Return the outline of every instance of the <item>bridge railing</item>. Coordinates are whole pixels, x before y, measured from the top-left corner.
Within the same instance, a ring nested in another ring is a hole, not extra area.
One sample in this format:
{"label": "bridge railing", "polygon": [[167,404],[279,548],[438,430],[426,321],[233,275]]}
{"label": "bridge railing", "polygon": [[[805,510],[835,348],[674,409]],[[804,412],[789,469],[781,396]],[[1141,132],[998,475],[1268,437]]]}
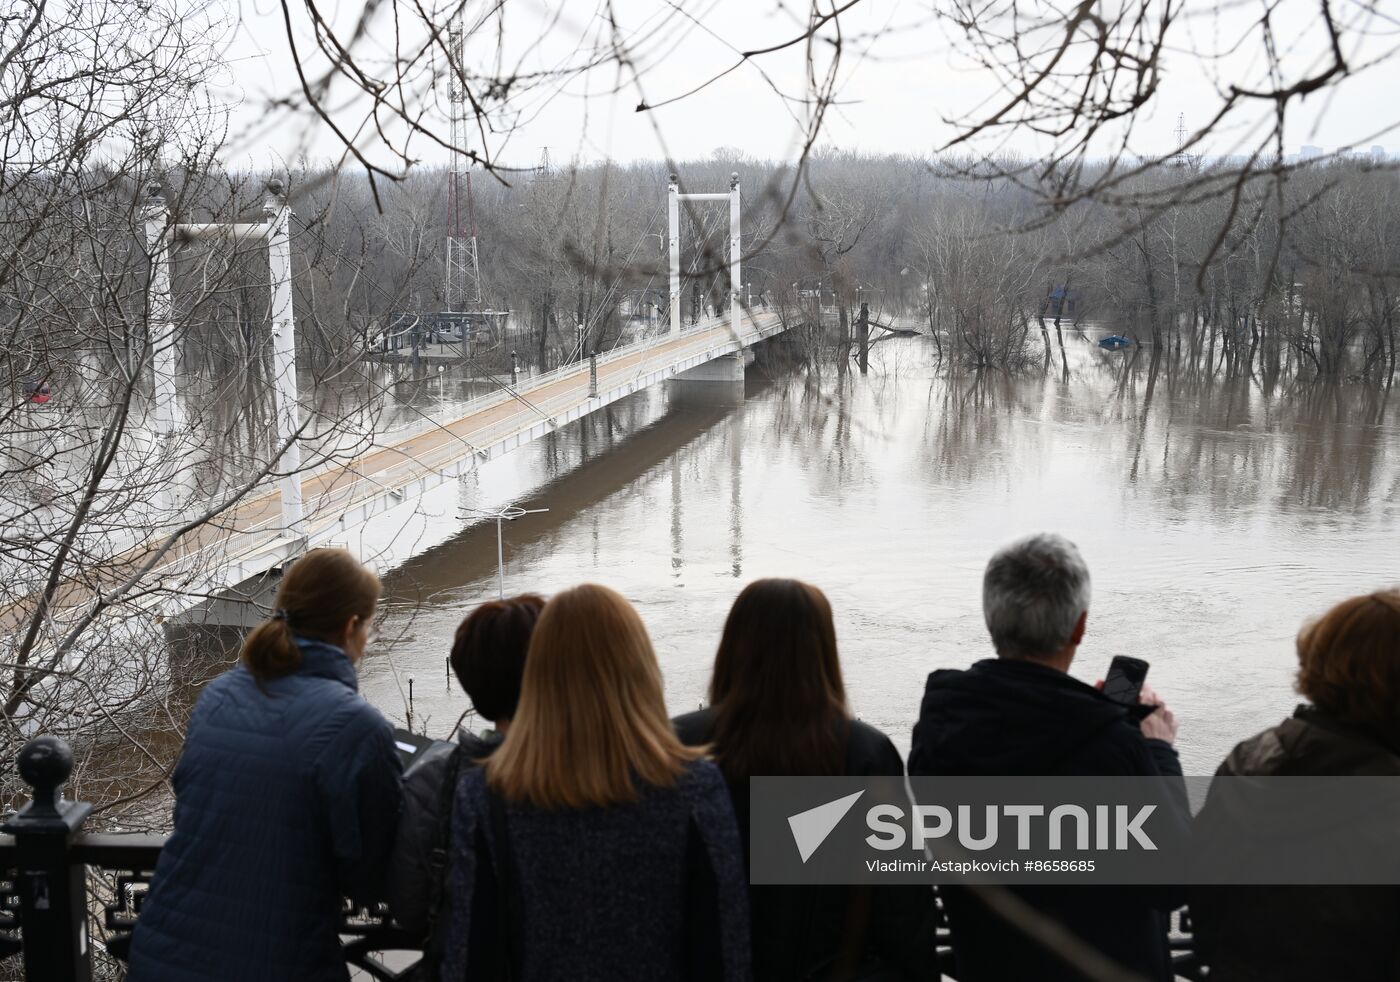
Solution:
{"label": "bridge railing", "polygon": [[[133,934],[166,837],[142,833],[88,834],[81,829],[92,808],[86,803],[63,801],[60,790],[72,771],[73,757],[65,742],[49,735],[30,740],[17,757],[18,772],[31,789],[30,802],[4,821],[0,838],[0,959],[21,955],[25,978],[34,982],[90,982],[94,974],[94,937],[109,957],[123,963],[128,959]],[[345,963],[379,982],[411,978],[421,950],[420,939],[394,926],[384,907],[367,910],[345,901],[339,931]],[[1193,982],[1204,982],[1207,976],[1193,950],[1189,917],[1184,908],[1178,913],[1171,941],[1175,974]],[[938,898],[937,945],[942,976],[956,980],[951,959],[951,931]],[[385,953],[393,953],[394,966],[386,963]]]}
{"label": "bridge railing", "polygon": [[[348,463],[330,464],[304,476],[304,481],[326,483],[322,490],[305,492],[303,507],[308,524],[319,529],[318,540],[337,533],[339,528],[325,529],[325,523],[369,501],[384,498],[405,500],[414,495],[413,482],[455,467],[467,455],[485,456],[485,449],[540,422],[554,423],[556,417],[580,405],[578,386],[570,386],[542,398],[541,393],[559,381],[586,379],[591,367],[587,359],[533,377],[510,394],[491,393],[454,408],[449,418],[431,418],[415,429],[393,430],[393,443],[377,440],[372,448]],[[764,310],[748,311],[747,329],[737,338],[725,335],[717,341],[715,328],[728,325],[727,318],[701,324],[680,336],[683,343],[676,347],[669,335],[617,348],[595,357],[598,371],[604,376],[615,363],[642,354],[627,380],[632,383],[671,364],[749,344],[782,330],[781,325],[763,322]],[[269,506],[266,515],[251,524],[207,528],[198,538],[181,545],[160,570],[168,575],[201,573],[231,565],[230,556],[247,557],[282,540],[285,528],[279,508]],[[470,440],[453,429],[461,421],[484,410],[511,405],[513,399],[522,405],[487,428],[472,430]],[[441,439],[414,453],[407,445],[436,431],[443,433]],[[393,459],[386,465],[365,470],[361,462],[384,454]],[[605,388],[617,388],[617,378],[607,378]],[[235,537],[239,548],[229,550]]]}
{"label": "bridge railing", "polygon": [[[398,458],[394,463],[369,473],[347,468],[348,479],[306,499],[305,508],[309,517],[332,514],[365,499],[386,493],[395,494],[416,478],[445,469],[470,454],[484,455],[486,448],[525,429],[534,421],[554,421],[557,416],[579,404],[578,391],[571,387],[541,399],[539,393],[560,381],[585,378],[591,368],[588,361],[568,365],[531,378],[530,385],[517,388],[528,404],[485,429],[474,430],[470,441],[452,430],[455,423],[482,410],[509,405],[514,396],[490,395],[453,410],[452,419],[437,419],[419,429],[416,436],[403,436],[394,444],[378,446],[372,453],[390,452]],[[717,345],[709,334],[710,328],[702,326],[702,333],[682,338],[690,343],[640,359],[632,375],[632,381],[674,362],[731,346],[736,342],[729,338]],[[601,373],[617,362],[638,354],[640,346],[634,344],[597,356],[597,366]],[[404,446],[412,440],[432,433],[435,429],[444,433],[440,441],[423,452],[411,453]],[[745,343],[772,332],[758,329],[736,340]],[[640,345],[643,355],[656,344]]]}
{"label": "bridge railing", "polygon": [[[392,429],[384,437],[398,441],[409,439],[440,427],[447,421],[464,417],[499,404],[505,404],[513,399],[528,407],[530,392],[560,380],[589,371],[589,358],[560,365],[553,369],[521,378],[519,382],[509,386],[499,379],[495,379],[499,388],[454,405],[449,413],[442,413]],[[602,367],[651,347],[657,347],[675,340],[669,333],[641,337],[625,345],[616,346],[596,355],[596,364]],[[685,339],[728,323],[728,316],[711,318],[682,331],[680,338]],[[745,311],[749,318],[766,313],[767,307],[756,305]]]}

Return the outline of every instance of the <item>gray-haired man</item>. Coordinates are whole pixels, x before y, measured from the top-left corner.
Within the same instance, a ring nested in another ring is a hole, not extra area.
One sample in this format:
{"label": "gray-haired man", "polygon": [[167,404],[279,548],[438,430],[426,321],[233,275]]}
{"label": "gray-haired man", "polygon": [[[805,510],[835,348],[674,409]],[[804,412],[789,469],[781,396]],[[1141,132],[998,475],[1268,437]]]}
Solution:
{"label": "gray-haired man", "polygon": [[[1085,633],[1090,597],[1090,575],[1074,544],[1057,535],[1040,534],[1016,541],[997,552],[988,563],[983,582],[983,611],[997,657],[980,661],[966,671],[940,670],[929,676],[907,766],[911,775],[1081,775],[1092,776],[1181,775],[1175,749],[1176,719],[1151,690],[1144,687],[1140,707],[1125,707],[1067,673]],[[1165,913],[1171,899],[1146,890],[1108,887],[1040,887],[1020,891],[1025,899],[1062,923],[1124,967],[1152,980],[1171,980]],[[958,889],[942,890],[950,918],[959,981],[1077,979],[1081,976]]]}

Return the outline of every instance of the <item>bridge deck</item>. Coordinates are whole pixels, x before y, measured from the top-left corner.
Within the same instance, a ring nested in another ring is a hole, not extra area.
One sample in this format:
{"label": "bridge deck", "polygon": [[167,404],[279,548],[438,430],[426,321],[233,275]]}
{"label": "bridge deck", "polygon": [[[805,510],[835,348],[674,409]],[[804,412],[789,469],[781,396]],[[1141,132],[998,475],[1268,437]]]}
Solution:
{"label": "bridge deck", "polygon": [[[785,328],[776,314],[758,311],[743,316],[737,338],[726,320],[699,325],[676,336],[663,335],[597,357],[597,396],[590,396],[590,369],[587,360],[523,381],[513,392],[501,391],[474,401],[454,418],[432,420],[419,431],[390,438],[348,462],[313,471],[301,478],[306,535],[294,537],[284,525],[280,492],[273,486],[257,489],[250,497],[188,534],[162,557],[158,552],[162,538],[157,536],[127,553],[108,583],[70,582],[61,585],[52,607],[67,611],[92,600],[95,588],[109,587],[155,561],[148,574],[173,589],[164,596],[154,595],[153,604],[164,616],[173,616],[195,604],[200,594],[212,595],[284,563],[307,548],[333,540],[383,512],[408,501],[546,433],[644,387],[782,332]],[[14,627],[27,612],[14,608],[0,615],[0,627]]]}

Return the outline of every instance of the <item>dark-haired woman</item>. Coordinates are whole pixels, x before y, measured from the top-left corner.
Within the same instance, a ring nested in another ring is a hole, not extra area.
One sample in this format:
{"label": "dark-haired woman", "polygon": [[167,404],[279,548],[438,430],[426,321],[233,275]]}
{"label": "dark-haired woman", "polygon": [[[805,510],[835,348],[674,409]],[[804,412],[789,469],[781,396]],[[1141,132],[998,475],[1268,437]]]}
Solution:
{"label": "dark-haired woman", "polygon": [[[1400,779],[1400,589],[1349,598],[1301,629],[1296,642],[1299,665],[1296,688],[1310,702],[1297,708],[1292,717],[1236,746],[1216,772],[1220,777],[1274,777],[1347,776]],[[1199,888],[1189,897],[1198,947],[1211,969],[1211,982],[1309,982],[1320,979],[1345,979],[1349,982],[1390,982],[1400,977],[1400,886],[1317,885],[1313,886],[1242,886]],[[1359,830],[1350,838],[1344,805],[1339,801],[1316,829],[1297,825],[1301,818],[1244,827],[1214,787],[1197,822],[1201,835],[1219,835],[1259,854],[1287,855],[1287,837],[1310,831],[1316,840],[1330,842],[1334,850],[1368,862],[1373,856]]]}
{"label": "dark-haired woman", "polygon": [[[905,767],[897,750],[883,733],[851,717],[847,706],[831,608],[824,594],[814,586],[792,579],[762,579],[743,589],[729,613],[715,660],[710,689],[710,707],[676,719],[677,734],[689,745],[709,745],[730,789],[748,856],[750,776],[903,776]],[[919,887],[878,888],[757,886],[750,889],[754,977],[757,982],[867,978],[938,978],[932,941],[932,891]]]}
{"label": "dark-haired woman", "polygon": [[546,601],[536,594],[527,594],[481,604],[462,621],[455,634],[448,662],[478,717],[491,725],[479,735],[461,727],[454,742],[437,742],[424,751],[404,775],[404,808],[389,869],[388,898],[391,912],[399,926],[422,937],[427,954],[419,975],[432,978],[439,957],[442,937],[441,910],[444,898],[445,858],[453,792],[460,772],[488,758],[500,745],[515,715],[530,638]]}
{"label": "dark-haired woman", "polygon": [[132,943],[129,976],[133,982],[234,981],[343,982],[348,976],[337,935],[343,895],[365,904],[380,898],[400,803],[400,769],[389,723],[358,694],[355,664],[363,657],[380,591],[379,579],[344,550],[316,549],[297,559],[285,573],[276,595],[274,616],[253,630],[244,642],[238,666],[205,686],[188,725],[184,751],[172,777],[176,796],[173,833],[164,847]]}

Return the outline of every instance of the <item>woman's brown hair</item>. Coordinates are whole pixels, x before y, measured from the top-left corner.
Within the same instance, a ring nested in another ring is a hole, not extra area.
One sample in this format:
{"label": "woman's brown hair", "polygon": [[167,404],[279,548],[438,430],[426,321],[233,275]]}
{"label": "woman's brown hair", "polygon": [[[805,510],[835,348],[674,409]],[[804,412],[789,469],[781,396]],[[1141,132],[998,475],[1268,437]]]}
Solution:
{"label": "woman's brown hair", "polygon": [[373,618],[381,589],[379,578],[344,549],[319,548],[309,551],[294,561],[284,574],[275,595],[273,616],[256,627],[245,639],[240,656],[244,665],[260,681],[282,677],[295,671],[301,662],[301,653],[294,641],[295,637],[331,642],[340,638],[352,616],[367,622]]}
{"label": "woman's brown hair", "polygon": [[1300,631],[1296,642],[1300,665],[1297,680],[1297,690],[1317,706],[1342,720],[1394,734],[1400,727],[1400,590],[1388,590],[1346,599]]}
{"label": "woman's brown hair", "polygon": [[519,702],[506,740],[485,764],[489,785],[509,800],[528,802],[538,807],[576,809],[637,800],[637,783],[663,787],[672,785],[687,763],[701,754],[680,745],[665,710],[660,671],[647,632],[637,612],[619,593],[599,585],[585,584],[558,594],[547,602],[531,636]]}
{"label": "woman's brown hair", "polygon": [[715,711],[712,752],[730,782],[756,775],[826,775],[843,773],[850,724],[830,604],[820,589],[793,579],[760,579],[748,585],[737,597],[727,618],[715,660],[709,695]]}

